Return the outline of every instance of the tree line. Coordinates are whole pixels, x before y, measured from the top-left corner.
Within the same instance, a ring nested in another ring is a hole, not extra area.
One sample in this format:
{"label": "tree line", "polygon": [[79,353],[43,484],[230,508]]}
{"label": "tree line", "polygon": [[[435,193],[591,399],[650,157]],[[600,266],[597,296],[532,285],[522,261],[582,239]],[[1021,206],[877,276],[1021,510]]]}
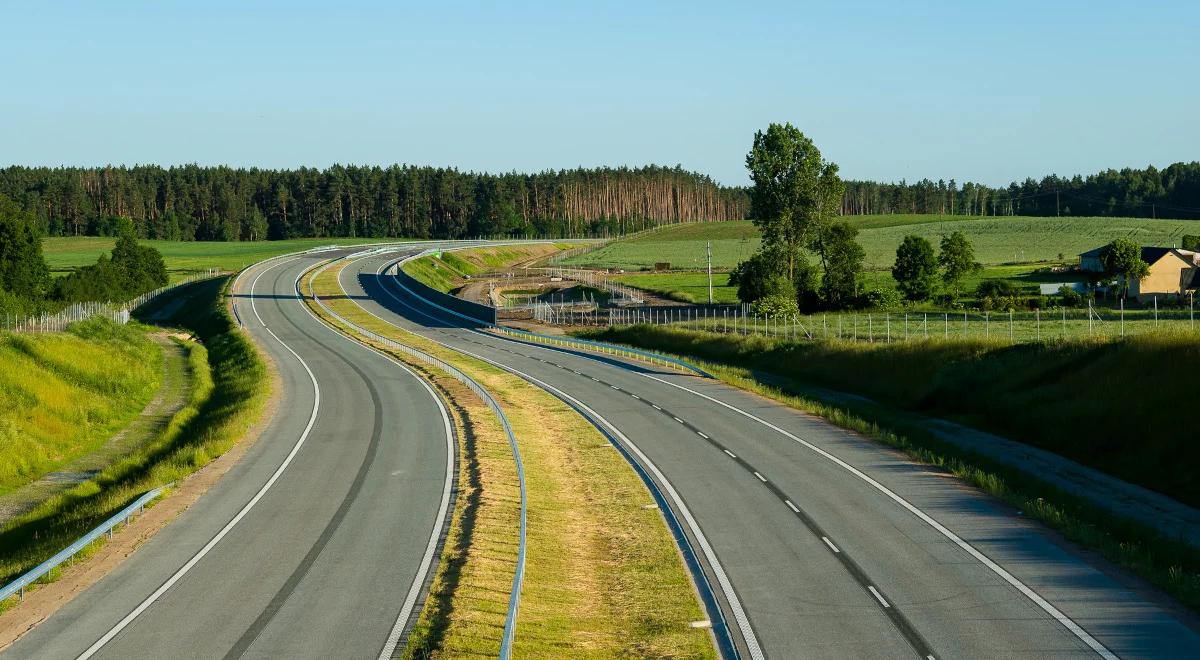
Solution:
{"label": "tree line", "polygon": [[0,193],[0,314],[21,316],[54,311],[72,303],[85,301],[112,302],[125,301],[167,284],[168,278],[164,260],[156,249],[138,244],[132,220],[123,217],[112,227],[116,240],[111,254],[102,254],[95,264],[82,267],[63,277],[52,278],[43,253],[42,240],[36,218]]}
{"label": "tree line", "polygon": [[484,235],[591,236],[629,233],[663,223],[703,220],[745,219],[749,202],[744,188],[721,186],[708,177],[676,167],[604,168],[501,174],[462,172],[455,169],[394,165],[387,168],[337,165],[324,169],[268,170],[190,165],[166,168],[148,165],[131,167],[67,168],[8,167],[0,170],[0,191],[33,217],[41,233],[54,236],[113,235],[120,217],[131,218],[138,237],[177,240],[254,240],[305,237],[385,237],[458,238]]}
{"label": "tree line", "polygon": [[1200,219],[1200,162],[1179,162],[1162,169],[1151,166],[1144,169],[1109,169],[1087,176],[1062,177],[1053,175],[1037,180],[1030,178],[1001,187],[991,187],[977,183],[922,179],[914,183],[884,183],[865,181],[846,181],[841,213],[846,215],[903,213],[912,214],[1060,216],[1092,216]]}
{"label": "tree line", "polygon": [[[31,215],[43,236],[114,235],[119,217],[131,218],[138,237],[177,240],[255,240],[306,237],[398,237],[457,238],[482,235],[613,236],[674,222],[747,219],[754,216],[750,188],[720,185],[709,177],[677,167],[602,168],[499,174],[464,172],[455,169],[395,165],[388,167],[336,165],[325,169],[268,170],[190,165],[169,168],[149,165],[93,168],[53,168],[12,166],[0,169],[0,191]],[[1109,170],[1085,177],[1050,176],[998,187],[952,180],[887,183],[845,180],[836,213],[843,215],[894,213],[978,215],[1062,215],[1200,218],[1200,161],[1158,168]]]}

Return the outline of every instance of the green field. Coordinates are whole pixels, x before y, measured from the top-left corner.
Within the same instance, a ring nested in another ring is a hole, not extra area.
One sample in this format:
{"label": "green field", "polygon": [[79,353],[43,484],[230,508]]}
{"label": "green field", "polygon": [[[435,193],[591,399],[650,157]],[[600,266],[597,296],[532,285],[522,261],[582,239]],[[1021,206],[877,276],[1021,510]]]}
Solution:
{"label": "green field", "polygon": [[[154,247],[162,253],[172,282],[180,280],[190,274],[211,268],[232,271],[273,256],[328,245],[350,245],[396,241],[406,239],[332,238],[314,238],[273,241],[239,242],[210,242],[142,240],[141,244]],[[110,237],[48,237],[43,239],[43,250],[47,262],[53,272],[61,274],[78,267],[95,263],[100,254],[111,251],[117,239]]]}
{"label": "green field", "polygon": [[[707,273],[694,271],[673,271],[669,272],[641,272],[618,275],[612,278],[631,287],[652,292],[683,302],[704,303],[708,302]],[[971,301],[970,293],[985,279],[996,279],[1009,281],[1029,294],[1037,294],[1037,284],[1060,282],[1077,281],[1079,276],[1068,273],[1050,273],[1045,264],[1011,264],[986,267],[979,272],[968,276],[963,280],[962,289],[968,295],[962,300]],[[738,303],[736,287],[728,285],[728,272],[713,272],[713,294],[715,303]],[[895,281],[888,270],[863,272],[859,280],[865,290],[875,289],[895,288]]]}
{"label": "green field", "polygon": [[[986,265],[1059,261],[1059,254],[1066,261],[1074,261],[1080,252],[1106,244],[1116,238],[1125,237],[1144,245],[1178,245],[1184,233],[1200,233],[1200,221],[1083,217],[1069,218],[997,217],[980,218],[930,215],[847,216],[848,221],[860,228],[859,241],[866,253],[865,266],[867,270],[884,270],[892,265],[896,248],[906,234],[920,235],[937,244],[941,236],[961,229],[975,247],[977,259]],[[749,222],[675,224],[625,241],[618,241],[592,252],[567,259],[566,264],[612,267],[633,270],[650,269],[657,262],[669,262],[674,269],[700,269],[704,267],[706,242],[712,242],[714,268],[728,269],[752,254],[759,246],[758,230]]]}

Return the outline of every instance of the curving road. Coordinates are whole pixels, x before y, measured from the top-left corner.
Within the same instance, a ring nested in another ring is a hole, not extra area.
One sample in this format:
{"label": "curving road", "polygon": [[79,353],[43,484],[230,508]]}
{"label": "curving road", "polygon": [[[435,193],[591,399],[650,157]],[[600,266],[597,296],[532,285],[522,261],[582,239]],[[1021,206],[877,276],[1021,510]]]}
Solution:
{"label": "curving road", "polygon": [[[575,405],[638,462],[671,507],[714,595],[717,612],[742,657],[934,657],[1199,657],[1200,645],[1195,619],[1110,565],[1066,543],[997,501],[820,420],[716,382],[582,352],[529,344],[480,331],[407,291],[384,271],[408,249],[354,259],[340,275],[345,292],[378,317],[504,367]],[[416,608],[450,500],[454,445],[444,411],[433,392],[405,368],[339,335],[316,320],[296,297],[296,279],[305,269],[341,251],[259,263],[239,279],[238,316],[277,365],[284,386],[278,411],[260,439],[223,479],[137,553],[7,650],[4,658],[141,657],[376,657],[389,654]]]}
{"label": "curving road", "polygon": [[273,260],[254,266],[240,278],[236,292],[239,317],[255,340],[268,352],[282,378],[282,395],[272,422],[246,454],[212,489],[126,561],[5,651],[3,658],[278,658],[380,657],[396,645],[418,604],[449,506],[454,472],[454,443],[442,403],[424,383],[405,368],[333,332],[311,315],[296,294],[295,280],[304,269],[337,253]]}
{"label": "curving road", "polygon": [[353,260],[341,273],[341,286],[367,310],[394,324],[502,366],[578,404],[602,428],[631,448],[662,490],[676,494],[671,504],[686,527],[742,657],[1200,657],[1200,639],[1195,620],[1107,563],[1081,551],[993,499],[905,459],[902,455],[784,406],[710,380],[654,370],[608,357],[521,342],[482,332],[406,290],[384,272],[404,251]]}

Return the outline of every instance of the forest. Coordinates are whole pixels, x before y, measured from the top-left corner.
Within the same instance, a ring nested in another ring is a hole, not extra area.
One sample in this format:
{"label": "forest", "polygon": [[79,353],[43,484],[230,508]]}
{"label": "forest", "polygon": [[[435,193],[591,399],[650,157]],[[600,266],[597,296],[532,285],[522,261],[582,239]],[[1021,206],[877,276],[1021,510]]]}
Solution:
{"label": "forest", "polygon": [[[455,238],[479,236],[609,236],[626,234],[662,224],[690,221],[746,219],[751,215],[748,188],[722,186],[709,177],[677,167],[604,168],[497,174],[463,172],[455,169],[409,166],[334,166],[324,169],[267,170],[189,165],[169,168],[141,164],[133,167],[59,168],[12,166],[0,169],[0,192],[32,216],[42,236],[115,235],[119,217],[132,218],[137,237],[176,240],[254,240],[311,237],[388,237]],[[890,213],[1051,216],[1100,216],[1200,218],[1200,161],[1157,168],[1110,170],[1087,176],[1050,176],[998,187],[951,180],[886,183],[847,180],[841,202],[842,215]]]}
{"label": "forest", "polygon": [[139,237],[175,240],[253,240],[310,237],[385,237],[456,238],[493,235],[600,236],[623,234],[660,224],[686,221],[743,219],[749,207],[745,189],[720,186],[709,177],[675,168],[662,167],[577,169],[533,174],[492,174],[463,172],[453,169],[396,165],[384,168],[336,165],[326,169],[266,170],[189,165],[178,167],[33,168],[16,166],[0,169],[0,191],[35,217],[43,235],[112,235],[118,217],[132,218]]}
{"label": "forest", "polygon": [[923,214],[1054,216],[1092,216],[1200,219],[1200,162],[1180,162],[1160,170],[1152,166],[1142,169],[1110,169],[1087,176],[1062,177],[1053,175],[1037,180],[1029,178],[1000,189],[969,182],[921,180],[915,183],[882,183],[862,181],[846,181],[842,210],[843,215],[906,213]]}

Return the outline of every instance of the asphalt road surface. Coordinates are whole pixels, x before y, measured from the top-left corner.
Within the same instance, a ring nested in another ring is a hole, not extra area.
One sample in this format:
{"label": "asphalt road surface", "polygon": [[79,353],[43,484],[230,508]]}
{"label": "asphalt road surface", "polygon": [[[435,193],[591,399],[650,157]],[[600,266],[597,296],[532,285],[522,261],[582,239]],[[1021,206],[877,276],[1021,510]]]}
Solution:
{"label": "asphalt road surface", "polygon": [[412,373],[330,330],[311,315],[296,296],[295,281],[301,271],[331,254],[265,261],[244,274],[235,293],[239,318],[276,364],[283,383],[282,397],[272,422],[239,463],[189,509],[122,564],[8,649],[3,658],[73,658],[91,655],[107,658],[375,658],[398,640],[417,602],[449,504],[454,447],[443,409],[431,390]]}
{"label": "asphalt road surface", "polygon": [[902,455],[799,412],[714,381],[575,351],[530,344],[484,333],[406,291],[384,270],[404,252],[355,259],[341,274],[341,286],[367,310],[392,323],[506,367],[577,402],[602,426],[640,452],[639,463],[656,473],[656,484],[673,493],[672,506],[684,521],[742,657],[828,658],[1200,657],[1200,643],[1195,618],[1104,561],[1074,547],[995,500],[905,459]]}

